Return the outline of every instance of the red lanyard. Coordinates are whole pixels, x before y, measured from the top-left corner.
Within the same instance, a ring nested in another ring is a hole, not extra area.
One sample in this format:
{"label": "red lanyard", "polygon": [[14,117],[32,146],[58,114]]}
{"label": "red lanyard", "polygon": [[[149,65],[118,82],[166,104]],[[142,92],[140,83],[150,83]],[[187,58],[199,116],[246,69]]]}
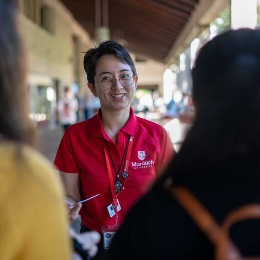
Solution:
{"label": "red lanyard", "polygon": [[[113,200],[113,203],[115,207],[115,210],[117,210],[117,197],[119,193],[124,187],[126,179],[128,176],[128,168],[131,155],[132,148],[133,142],[133,137],[131,136],[129,136],[129,138],[126,153],[126,157],[125,162],[124,171],[122,174],[123,180],[122,184],[119,179],[116,179],[116,183],[114,183],[113,178],[113,176],[111,164],[111,160],[109,159],[108,148],[107,146],[107,150],[105,146],[104,145],[104,150],[106,162],[107,169],[109,180],[111,192]],[[116,194],[115,186],[118,181],[121,185],[122,185],[120,191],[117,193]]]}

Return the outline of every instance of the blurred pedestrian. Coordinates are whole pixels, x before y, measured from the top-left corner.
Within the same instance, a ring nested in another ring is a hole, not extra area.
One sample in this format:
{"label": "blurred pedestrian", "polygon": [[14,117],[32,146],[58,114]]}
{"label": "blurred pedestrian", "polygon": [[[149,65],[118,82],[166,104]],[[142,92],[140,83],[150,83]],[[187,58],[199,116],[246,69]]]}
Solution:
{"label": "blurred pedestrian", "polygon": [[65,86],[64,89],[64,94],[62,98],[58,101],[58,107],[57,105],[58,112],[58,116],[59,122],[62,126],[64,131],[66,131],[68,127],[77,122],[77,114],[79,107],[79,103],[77,99],[74,94],[69,87]]}
{"label": "blurred pedestrian", "polygon": [[84,105],[84,112],[85,118],[86,120],[92,117],[96,111],[94,110],[96,109],[95,105],[95,101],[96,99],[94,95],[89,91],[90,92],[87,92],[85,96],[83,101]]}
{"label": "blurred pedestrian", "polygon": [[[150,192],[141,199],[132,209],[112,241],[109,259],[203,259],[214,259],[215,248],[209,239],[187,213],[171,193],[170,188],[175,187],[180,187],[188,189],[216,219],[217,223],[221,223],[230,211],[248,204],[260,204],[260,94],[260,30],[241,29],[236,31],[232,30],[217,36],[201,48],[192,70],[193,92],[193,98],[196,111],[195,121],[178,153],[173,159],[163,176],[158,181]],[[231,239],[243,256],[260,257],[260,221],[255,219],[243,221],[233,226],[230,232]]]}

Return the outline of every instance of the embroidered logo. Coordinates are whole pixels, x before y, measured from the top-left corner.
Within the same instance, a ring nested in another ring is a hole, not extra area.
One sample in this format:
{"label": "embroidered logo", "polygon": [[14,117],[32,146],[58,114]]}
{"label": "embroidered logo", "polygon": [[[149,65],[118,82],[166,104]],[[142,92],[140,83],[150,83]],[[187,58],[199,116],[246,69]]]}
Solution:
{"label": "embroidered logo", "polygon": [[[149,159],[148,157],[147,159],[147,155],[145,151],[138,151],[138,159],[142,161],[140,162],[139,160],[138,162],[134,161],[131,162],[131,167],[136,170],[141,169],[150,168],[154,167],[155,163],[154,160],[149,160]],[[148,156],[149,158],[149,154]]]}
{"label": "embroidered logo", "polygon": [[131,162],[131,166],[132,164],[133,169],[150,168],[154,166],[155,162],[152,160],[148,160],[150,161],[135,162]]}
{"label": "embroidered logo", "polygon": [[145,151],[138,151],[138,158],[143,161],[146,157]]}

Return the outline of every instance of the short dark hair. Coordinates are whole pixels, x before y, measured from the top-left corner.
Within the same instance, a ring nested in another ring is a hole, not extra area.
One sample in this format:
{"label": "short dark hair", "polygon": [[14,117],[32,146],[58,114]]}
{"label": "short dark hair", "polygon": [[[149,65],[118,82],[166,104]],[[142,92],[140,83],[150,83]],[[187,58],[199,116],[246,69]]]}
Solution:
{"label": "short dark hair", "polygon": [[98,60],[103,56],[108,54],[112,54],[117,56],[122,62],[129,65],[130,66],[134,76],[138,75],[137,74],[135,65],[133,60],[128,50],[123,46],[117,42],[115,41],[109,40],[101,43],[95,48],[90,49],[85,53],[84,58],[83,65],[84,63],[84,69],[87,75],[87,79],[89,83],[94,83],[94,79],[96,72],[96,65]]}
{"label": "short dark hair", "polygon": [[[192,70],[193,94],[193,98],[196,110],[196,114],[195,119],[178,153],[174,158],[163,176],[157,185],[162,184],[170,175],[175,184],[180,184],[186,177],[186,182],[192,176],[200,173],[202,169],[211,169],[220,162],[235,158],[249,158],[251,163],[260,166],[260,95],[260,30],[246,29],[240,29],[238,30],[230,30],[219,35],[209,41],[201,48],[195,61],[195,64]],[[233,181],[234,175],[227,174],[225,178]],[[250,175],[250,171],[245,173]]]}
{"label": "short dark hair", "polygon": [[196,107],[196,119],[193,126],[199,131],[194,131],[198,140],[199,132],[204,134],[203,141],[199,140],[205,145],[205,154],[210,154],[209,150],[214,150],[211,154],[214,159],[226,158],[235,153],[246,152],[248,154],[260,155],[260,139],[259,135],[260,129],[260,30],[246,29],[240,29],[238,30],[230,30],[217,36],[203,46],[200,50],[196,59],[194,68],[192,70],[193,92],[193,97]]}
{"label": "short dark hair", "polygon": [[[238,30],[230,30],[217,36],[203,46],[200,50],[196,59],[195,64],[192,70],[193,92],[193,98],[199,109],[208,110],[207,107],[212,106],[212,102],[217,103],[215,102],[221,103],[221,106],[226,105],[230,106],[233,100],[235,108],[238,101],[242,102],[249,94],[250,89],[253,92],[258,90],[252,87],[259,84],[259,75],[257,72],[260,68],[260,30],[244,29],[240,29]],[[241,112],[243,112],[246,106],[254,100],[258,102],[257,97],[252,92],[252,98],[248,104],[243,101],[243,108]]]}

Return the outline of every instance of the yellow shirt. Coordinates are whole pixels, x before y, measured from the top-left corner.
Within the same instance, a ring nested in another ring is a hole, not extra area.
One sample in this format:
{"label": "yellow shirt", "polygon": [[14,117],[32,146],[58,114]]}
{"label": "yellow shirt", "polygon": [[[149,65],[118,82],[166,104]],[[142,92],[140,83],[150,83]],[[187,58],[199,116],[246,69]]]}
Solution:
{"label": "yellow shirt", "polygon": [[63,202],[63,190],[55,171],[48,161],[37,152],[28,147],[22,146],[19,151],[16,144],[9,142],[5,142],[0,145],[0,240],[0,260],[20,259],[33,260],[64,260],[71,259],[72,251],[72,245],[68,233],[68,221],[65,206]]}

